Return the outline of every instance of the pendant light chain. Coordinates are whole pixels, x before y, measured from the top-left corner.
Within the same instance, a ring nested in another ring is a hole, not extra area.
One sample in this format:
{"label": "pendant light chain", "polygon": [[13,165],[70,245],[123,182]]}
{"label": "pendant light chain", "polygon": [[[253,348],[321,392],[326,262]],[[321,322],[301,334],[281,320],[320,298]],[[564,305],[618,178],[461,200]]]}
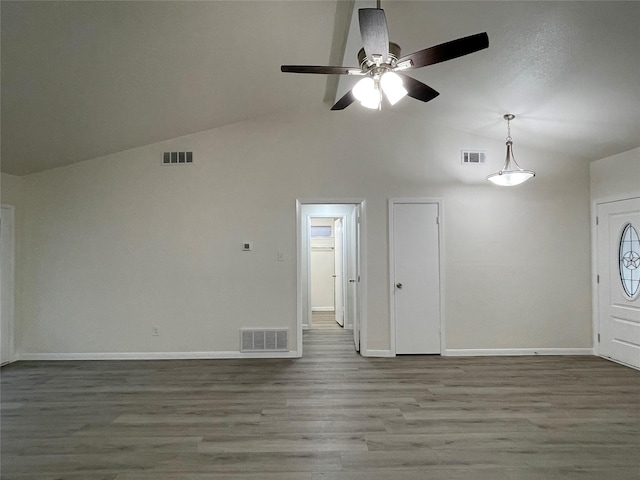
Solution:
{"label": "pendant light chain", "polygon": [[508,142],[512,142],[511,132],[510,127],[510,121],[514,119],[516,115],[510,114],[506,114],[502,117],[507,121],[507,134],[506,141]]}

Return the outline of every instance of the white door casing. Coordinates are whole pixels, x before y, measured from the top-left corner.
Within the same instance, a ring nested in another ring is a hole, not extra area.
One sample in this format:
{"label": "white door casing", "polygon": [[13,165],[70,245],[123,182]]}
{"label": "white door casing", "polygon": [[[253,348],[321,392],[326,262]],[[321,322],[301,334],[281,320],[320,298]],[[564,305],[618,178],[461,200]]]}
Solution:
{"label": "white door casing", "polygon": [[339,325],[344,326],[344,301],[343,303],[345,285],[344,284],[343,266],[344,262],[343,247],[343,223],[342,218],[336,218],[334,221],[334,304],[335,320]]}
{"label": "white door casing", "polygon": [[440,207],[439,201],[414,199],[399,199],[390,201],[389,213],[390,217],[389,227],[390,257],[391,330],[392,348],[395,354],[438,354],[443,351],[441,331],[443,327],[441,314],[439,213]]}
{"label": "white door casing", "polygon": [[[366,248],[366,240],[364,218],[365,201],[361,199],[305,199],[296,201],[297,265],[297,350],[302,356],[302,330],[310,324],[311,311],[309,281],[310,237],[309,233],[310,217],[326,217],[342,218],[343,226],[343,249],[345,259],[343,281],[345,294],[343,298],[344,310],[344,328],[354,328],[354,340],[360,337],[359,331],[362,327],[364,336],[366,325],[366,278],[364,262],[356,262],[355,256],[365,256]],[[362,271],[357,276],[362,280],[357,283],[347,281],[354,278],[359,267]],[[352,318],[357,312],[360,322]]]}
{"label": "white door casing", "polygon": [[[596,261],[598,316],[597,330],[599,341],[596,349],[599,355],[640,369],[640,290],[637,286],[640,275],[640,249],[637,244],[629,241],[634,231],[636,236],[640,233],[640,197],[624,200],[598,203],[596,209],[596,236],[597,240],[596,253]],[[622,275],[626,276],[626,284],[623,284]]]}
{"label": "white door casing", "polygon": [[1,291],[0,296],[0,307],[1,311],[0,330],[0,364],[5,364],[13,361],[14,353],[14,255],[15,248],[14,217],[14,207],[9,205],[2,205],[0,217],[0,287]]}
{"label": "white door casing", "polygon": [[362,243],[362,214],[363,204],[356,206],[352,213],[352,224],[354,227],[354,241],[351,243],[350,248],[352,253],[349,268],[348,290],[352,292],[353,301],[351,303],[351,314],[353,334],[355,350],[359,352],[362,348],[360,343],[362,323],[361,323],[363,304],[362,300],[363,296],[361,265],[362,267],[362,251],[361,247]]}

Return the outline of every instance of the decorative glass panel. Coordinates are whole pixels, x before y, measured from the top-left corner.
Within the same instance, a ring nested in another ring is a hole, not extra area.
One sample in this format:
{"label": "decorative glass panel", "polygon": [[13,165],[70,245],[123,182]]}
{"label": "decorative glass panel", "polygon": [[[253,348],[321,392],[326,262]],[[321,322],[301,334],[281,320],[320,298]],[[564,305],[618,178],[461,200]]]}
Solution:
{"label": "decorative glass panel", "polygon": [[631,298],[635,297],[640,287],[640,239],[637,230],[629,222],[624,228],[620,239],[619,256],[619,270],[622,286],[627,296]]}

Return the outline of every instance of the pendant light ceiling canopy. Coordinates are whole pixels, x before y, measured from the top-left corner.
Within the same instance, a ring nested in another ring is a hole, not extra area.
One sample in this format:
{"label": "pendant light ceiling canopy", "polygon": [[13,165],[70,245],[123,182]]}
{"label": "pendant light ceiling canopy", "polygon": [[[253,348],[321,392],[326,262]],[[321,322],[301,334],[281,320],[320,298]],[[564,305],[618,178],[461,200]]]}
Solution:
{"label": "pendant light ceiling canopy", "polygon": [[[535,172],[522,169],[517,163],[513,154],[512,141],[510,130],[510,121],[514,119],[516,115],[510,114],[506,114],[502,117],[507,121],[507,127],[508,131],[506,139],[506,143],[507,149],[505,163],[499,172],[487,176],[487,180],[499,186],[513,186],[518,185],[526,181],[535,176]],[[516,167],[512,168],[512,163]]]}

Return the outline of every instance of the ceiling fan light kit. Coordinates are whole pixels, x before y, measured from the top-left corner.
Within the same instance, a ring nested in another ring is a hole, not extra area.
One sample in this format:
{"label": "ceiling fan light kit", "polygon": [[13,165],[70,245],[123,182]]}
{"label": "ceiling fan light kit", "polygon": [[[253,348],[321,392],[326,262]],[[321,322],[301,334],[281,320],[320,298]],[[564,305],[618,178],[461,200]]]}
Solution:
{"label": "ceiling fan light kit", "polygon": [[401,57],[401,50],[399,46],[388,39],[388,31],[385,13],[381,8],[366,8],[358,10],[360,30],[363,46],[357,55],[360,68],[351,67],[296,65],[281,65],[281,71],[287,73],[328,74],[365,76],[356,85],[334,104],[331,110],[342,110],[357,100],[365,107],[373,109],[381,109],[383,94],[392,106],[406,96],[425,102],[432,100],[439,95],[437,91],[419,81],[400,72],[446,61],[484,49],[489,46],[488,34],[484,32],[455,40],[432,47]]}
{"label": "ceiling fan light kit", "polygon": [[[499,172],[487,176],[487,180],[499,186],[513,186],[518,185],[534,177],[535,177],[535,172],[522,169],[516,161],[513,153],[512,144],[513,144],[510,131],[510,121],[514,119],[516,115],[510,114],[506,114],[502,117],[507,121],[507,127],[508,131],[506,139],[506,143],[507,149],[505,163]],[[512,162],[515,168],[511,167]]]}

